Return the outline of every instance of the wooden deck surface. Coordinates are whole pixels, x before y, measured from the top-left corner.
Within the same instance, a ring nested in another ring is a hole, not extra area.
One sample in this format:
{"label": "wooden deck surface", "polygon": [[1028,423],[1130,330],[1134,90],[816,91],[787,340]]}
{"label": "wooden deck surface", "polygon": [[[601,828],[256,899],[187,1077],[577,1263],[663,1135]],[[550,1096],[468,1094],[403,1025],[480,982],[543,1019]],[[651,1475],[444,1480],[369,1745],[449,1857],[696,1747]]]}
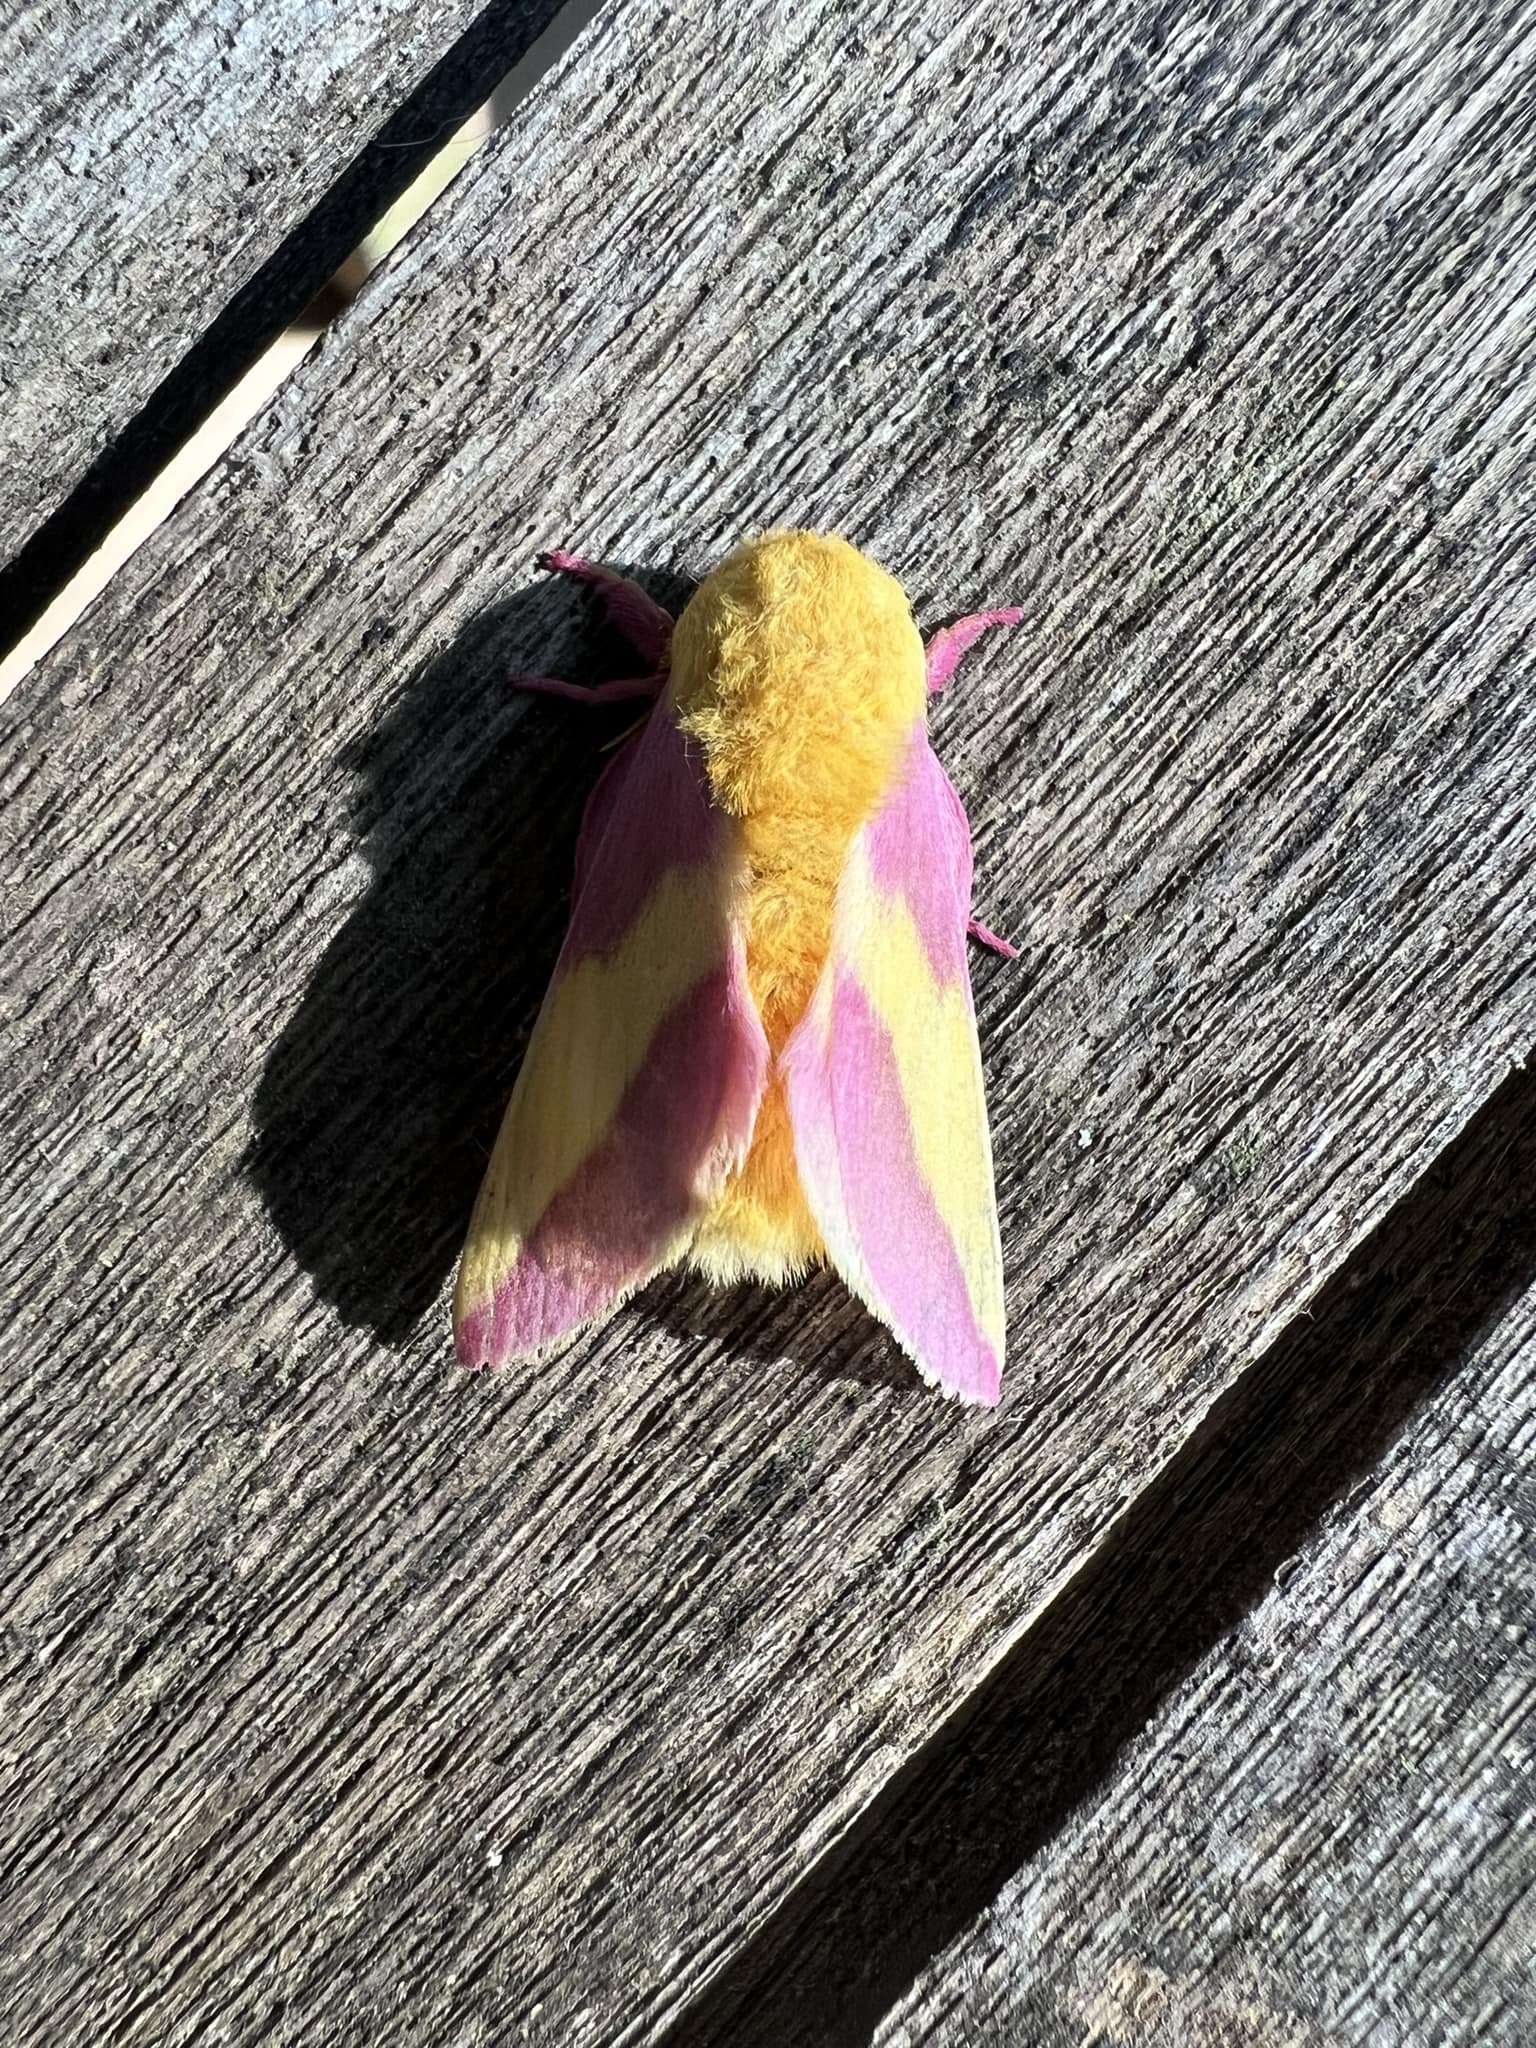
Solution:
{"label": "wooden deck surface", "polygon": [[14,0],[0,21],[0,209],[0,630],[15,630],[71,571],[110,520],[279,330],[302,311],[432,151],[549,23],[557,0],[187,0],[132,0],[101,10],[54,0]]}
{"label": "wooden deck surface", "polygon": [[1326,2048],[1362,2042],[1522,2044],[1530,2038],[1536,1890],[1531,1758],[1536,1716],[1535,1426],[1536,1063],[1512,1076],[1329,1287],[1148,1488],[1089,1569],[668,2036],[668,2048],[1006,2043],[1041,2048],[1127,2043],[1153,2048]]}
{"label": "wooden deck surface", "polygon": [[[1179,1525],[1181,1476],[1231,1404],[1256,1401],[1330,1288],[1351,1288],[1392,1220],[1455,1241],[1456,1162],[1527,1112],[1509,1080],[1536,1040],[1532,701],[1536,20],[1530,13],[1226,5],[1175,19],[1130,4],[755,11],[632,1],[603,11],[215,472],[0,715],[9,1008],[1,1074],[9,1688],[0,2031],[17,2040],[586,2044],[708,2033],[904,1771],[921,1771],[992,1675],[1060,1640],[1129,1534]],[[449,1360],[444,1289],[493,1128],[559,940],[575,817],[618,720],[527,702],[504,687],[519,670],[598,677],[614,651],[580,599],[532,576],[539,546],[566,542],[639,570],[672,602],[742,532],[767,521],[835,526],[906,582],[922,623],[1013,599],[1029,622],[976,658],[934,714],[977,843],[978,912],[1024,949],[974,968],[999,1171],[1012,1357],[1001,1410],[977,1415],[940,1403],[828,1278],[782,1296],[656,1286],[540,1373],[463,1377]],[[1530,1350],[1515,1307],[1376,1442],[1367,1532],[1346,1517],[1295,1533],[1303,1589],[1283,1613],[1222,1608],[1223,1554],[1191,1566],[1225,1618],[1116,1744],[1141,1745],[970,1915],[878,1979],[891,2040],[1199,2038],[1135,2031],[1141,2011],[1263,1995],[1287,2024],[1325,2027],[1329,1982],[1254,1990],[1187,1895],[1136,1874],[1183,1855],[1180,1829],[1257,1787],[1288,1798],[1350,1686],[1407,1645],[1446,1644],[1421,1527],[1388,1528],[1415,1474],[1455,1534],[1484,1424],[1490,1470],[1514,1470]],[[1127,1840],[1136,1785],[1158,1784],[1161,1836],[1122,1869],[1144,1885],[1149,1933],[1139,1947],[1107,1906],[1084,1904],[1050,1978],[1000,1984],[991,1960],[1070,1920],[1085,1844]],[[1468,1784],[1483,1700],[1464,1686],[1424,1752],[1426,1828]],[[1492,1941],[1465,1959],[1447,1997],[1536,2021]],[[1221,1470],[1228,1499],[1282,1450],[1306,1472],[1328,1433],[1288,1423]],[[1476,1599],[1527,1620],[1514,1520],[1482,1558]],[[1302,1675],[1216,1682],[1301,1617]],[[1134,1632],[1094,1649],[1091,1691],[1141,1697]],[[1405,1597],[1367,1628],[1348,1574],[1397,1560]],[[1221,1850],[1240,1896],[1292,1911],[1285,1872],[1258,1890],[1241,1840]],[[1258,1778],[1222,1773],[1242,1730],[1277,1730]],[[1512,1917],[1520,1865],[1465,1838]],[[1400,1719],[1424,1714],[1433,1676],[1397,1688]]]}
{"label": "wooden deck surface", "polygon": [[1536,1878],[1536,1294],[1528,1289],[1474,1345],[1381,1464],[1277,1575],[1265,1596],[1170,1696],[1094,1797],[922,1976],[871,2038],[886,2048],[948,2043],[1132,2042],[1237,2048],[1371,2048],[1383,2040],[1458,2048],[1526,2048],[1532,2037]]}

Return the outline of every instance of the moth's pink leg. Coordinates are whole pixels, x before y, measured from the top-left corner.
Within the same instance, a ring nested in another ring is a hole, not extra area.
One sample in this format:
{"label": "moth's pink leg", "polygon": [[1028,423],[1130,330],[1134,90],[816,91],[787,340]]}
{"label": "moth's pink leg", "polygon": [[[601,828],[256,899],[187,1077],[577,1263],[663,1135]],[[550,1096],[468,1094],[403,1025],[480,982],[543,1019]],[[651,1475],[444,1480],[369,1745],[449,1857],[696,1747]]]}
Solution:
{"label": "moth's pink leg", "polygon": [[936,632],[926,646],[927,687],[930,694],[940,692],[951,679],[962,656],[983,632],[994,627],[1015,625],[1022,622],[1024,614],[1021,608],[1002,608],[967,616]]}
{"label": "moth's pink leg", "polygon": [[670,615],[633,581],[597,563],[560,549],[539,554],[538,567],[567,574],[591,584],[601,594],[613,623],[650,667],[657,669],[664,667],[674,622]]}
{"label": "moth's pink leg", "polygon": [[516,690],[553,695],[592,705],[600,705],[642,697],[653,698],[658,694],[664,679],[660,674],[642,677],[619,679],[590,687],[550,678],[538,677],[519,677],[511,679],[511,687]]}
{"label": "moth's pink leg", "polygon": [[1019,957],[1019,950],[1005,939],[996,934],[978,920],[972,918],[967,925],[968,935],[1006,959],[1015,959]]}

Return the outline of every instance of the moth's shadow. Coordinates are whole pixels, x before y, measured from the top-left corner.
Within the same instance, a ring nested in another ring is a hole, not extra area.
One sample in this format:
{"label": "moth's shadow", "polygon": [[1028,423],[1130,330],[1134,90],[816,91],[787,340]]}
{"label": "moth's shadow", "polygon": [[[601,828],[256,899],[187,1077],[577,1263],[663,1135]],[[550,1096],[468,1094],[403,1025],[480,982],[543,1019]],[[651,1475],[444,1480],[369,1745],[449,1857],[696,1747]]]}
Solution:
{"label": "moth's shadow", "polygon": [[670,1330],[683,1344],[710,1342],[764,1364],[787,1359],[828,1379],[927,1398],[919,1375],[888,1333],[831,1271],[822,1268],[796,1283],[777,1289],[750,1280],[722,1289],[696,1274],[680,1272],[659,1277],[637,1298],[636,1309]]}
{"label": "moth's shadow", "polygon": [[[633,705],[603,712],[535,701],[507,689],[508,676],[545,672],[589,682],[634,671],[634,656],[601,620],[593,599],[555,578],[520,591],[478,616],[408,682],[379,724],[341,758],[352,779],[354,826],[374,879],[328,948],[300,1004],[269,1055],[254,1103],[254,1135],[245,1162],[283,1239],[343,1320],[398,1344],[436,1298],[458,1252],[495,1131],[559,945],[566,910],[576,827],[608,741],[632,721]],[[631,570],[674,613],[691,591],[686,580]]]}

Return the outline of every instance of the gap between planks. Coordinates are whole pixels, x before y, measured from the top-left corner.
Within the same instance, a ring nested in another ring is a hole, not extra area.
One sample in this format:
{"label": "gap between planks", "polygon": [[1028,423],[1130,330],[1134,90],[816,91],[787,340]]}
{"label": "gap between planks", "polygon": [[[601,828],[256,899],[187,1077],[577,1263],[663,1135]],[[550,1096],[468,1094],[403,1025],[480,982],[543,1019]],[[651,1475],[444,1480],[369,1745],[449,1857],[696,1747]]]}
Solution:
{"label": "gap between planks", "polygon": [[[1274,1346],[1233,1386],[986,1681],[907,1763],[692,2004],[652,2038],[659,2048],[865,2048],[882,2019],[939,1953],[969,1931],[1011,1881],[1093,1796],[1172,1690],[1278,1583],[1328,1509],[1368,1488],[1382,1458],[1503,1310],[1536,1284],[1536,1059],[1508,1078]],[[1043,1955],[1015,1988],[1058,1971]],[[1292,1993],[1303,2022],[1318,2018]]]}

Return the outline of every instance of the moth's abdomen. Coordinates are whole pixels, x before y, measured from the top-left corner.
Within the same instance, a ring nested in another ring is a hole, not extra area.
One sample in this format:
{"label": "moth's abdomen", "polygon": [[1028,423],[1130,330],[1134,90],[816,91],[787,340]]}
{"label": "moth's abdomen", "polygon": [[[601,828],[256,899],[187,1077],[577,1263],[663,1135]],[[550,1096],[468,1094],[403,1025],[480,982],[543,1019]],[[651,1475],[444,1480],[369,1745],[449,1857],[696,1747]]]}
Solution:
{"label": "moth's abdomen", "polygon": [[[681,729],[701,745],[716,803],[740,823],[749,880],[745,919],[749,986],[775,1058],[804,1013],[827,958],[834,900],[852,838],[890,788],[925,702],[924,650],[899,583],[837,536],[781,531],[745,544],[706,579],[678,622],[672,645],[672,699]],[[788,1118],[776,1080],[761,1109],[753,1147],[696,1241],[694,1257],[717,1275],[752,1270],[777,1279],[822,1255],[823,1247],[800,1188]]]}

